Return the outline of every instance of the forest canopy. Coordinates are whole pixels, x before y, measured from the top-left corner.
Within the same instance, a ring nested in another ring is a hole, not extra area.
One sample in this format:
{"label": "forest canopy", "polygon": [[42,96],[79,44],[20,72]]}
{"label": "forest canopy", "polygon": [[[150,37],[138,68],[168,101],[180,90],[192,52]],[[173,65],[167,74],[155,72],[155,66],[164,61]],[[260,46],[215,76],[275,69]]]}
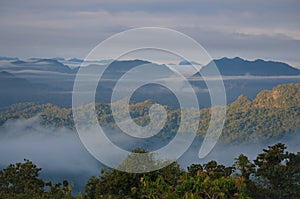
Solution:
{"label": "forest canopy", "polygon": [[[300,153],[291,153],[286,150],[286,146],[282,143],[278,143],[265,149],[252,161],[246,156],[242,154],[236,158],[233,166],[226,166],[219,164],[213,160],[205,164],[193,164],[184,170],[175,162],[164,168],[159,170],[147,173],[129,173],[107,168],[103,169],[99,175],[90,177],[83,191],[76,196],[72,192],[72,187],[70,182],[66,181],[54,184],[51,182],[47,182],[39,177],[41,169],[31,161],[25,159],[22,163],[11,164],[0,171],[0,198],[84,198],[88,199],[107,198],[213,198],[217,199],[226,198],[289,198],[293,199],[300,198],[300,191],[299,187],[300,179]],[[144,153],[147,151],[140,149],[136,149],[134,153]]]}

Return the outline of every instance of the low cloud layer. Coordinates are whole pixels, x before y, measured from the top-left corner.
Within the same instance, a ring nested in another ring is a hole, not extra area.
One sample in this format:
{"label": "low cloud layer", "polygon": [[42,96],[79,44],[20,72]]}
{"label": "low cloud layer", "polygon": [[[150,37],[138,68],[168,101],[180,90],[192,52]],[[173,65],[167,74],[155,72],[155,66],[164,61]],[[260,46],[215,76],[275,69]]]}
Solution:
{"label": "low cloud layer", "polygon": [[[7,166],[11,163],[22,162],[24,158],[29,159],[42,168],[42,177],[48,180],[60,181],[66,179],[74,183],[75,192],[82,190],[88,178],[93,175],[98,175],[102,167],[100,163],[91,156],[86,150],[80,141],[76,132],[65,128],[46,128],[40,125],[38,116],[24,120],[10,120],[0,127],[0,167],[3,168]],[[251,159],[254,159],[258,153],[261,153],[263,148],[275,143],[275,141],[268,143],[254,143],[246,145],[232,146],[225,146],[217,145],[209,155],[203,159],[198,159],[198,154],[202,141],[199,137],[194,142],[190,148],[178,161],[184,169],[193,163],[206,163],[211,160],[217,160],[220,164],[232,165],[235,157],[242,153],[246,155]],[[168,143],[158,138],[151,139],[149,142],[138,143],[137,139],[131,139],[127,136],[121,136],[112,130],[109,137],[114,143],[123,148],[129,150],[135,147],[146,147],[150,150],[158,149]],[[290,152],[295,152],[300,151],[300,146],[299,144],[300,136],[295,133],[288,137],[284,138],[278,141],[286,143]]]}
{"label": "low cloud layer", "polygon": [[37,116],[33,118],[25,120],[13,120],[7,121],[4,125],[0,127],[0,158],[1,160],[0,167],[5,167],[12,163],[22,162],[24,158],[29,159],[39,166],[42,170],[41,174],[44,178],[56,181],[60,181],[64,179],[70,179],[74,184],[74,188],[78,189],[83,187],[83,185],[90,176],[99,174],[101,166],[84,148],[75,132],[64,128],[45,128],[39,125],[39,118]]}
{"label": "low cloud layer", "polygon": [[256,159],[257,155],[263,152],[263,149],[267,149],[269,145],[270,146],[274,145],[279,142],[285,144],[288,152],[296,153],[300,151],[300,146],[299,142],[300,138],[300,132],[294,132],[288,135],[287,135],[282,138],[275,140],[268,140],[264,142],[258,142],[256,141],[251,143],[236,145],[226,144],[226,145],[218,143],[215,147],[205,158],[201,159],[197,158],[198,152],[202,142],[196,139],[189,149],[178,161],[182,166],[184,168],[194,163],[204,164],[212,160],[216,160],[219,164],[223,164],[229,166],[231,166],[239,155],[242,154],[246,155],[250,160]]}
{"label": "low cloud layer", "polygon": [[91,162],[92,158],[82,145],[77,135],[73,131],[63,128],[57,129],[45,128],[39,125],[39,121],[38,117],[35,117],[27,120],[7,121],[1,128],[0,151],[4,152],[6,153],[0,153],[1,164],[6,165],[13,162],[21,161],[25,158],[29,159],[36,163],[42,168],[54,170],[59,169],[65,169],[71,172],[80,170],[85,171],[89,170],[89,171],[97,169],[97,164],[88,164]]}

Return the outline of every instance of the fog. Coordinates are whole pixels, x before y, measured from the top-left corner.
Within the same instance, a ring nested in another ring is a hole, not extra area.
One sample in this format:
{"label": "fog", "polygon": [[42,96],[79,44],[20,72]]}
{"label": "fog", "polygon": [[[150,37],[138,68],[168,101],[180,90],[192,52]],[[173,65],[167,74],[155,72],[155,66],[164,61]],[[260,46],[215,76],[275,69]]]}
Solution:
{"label": "fog", "polygon": [[[76,132],[65,128],[47,128],[40,125],[39,115],[30,119],[8,120],[4,125],[0,126],[0,167],[3,168],[12,163],[22,162],[24,158],[29,159],[42,168],[41,177],[46,180],[51,180],[55,182],[66,179],[73,183],[75,192],[82,191],[85,184],[90,176],[99,174],[102,165],[89,154],[81,142]],[[295,152],[300,151],[299,139],[300,137],[296,132],[280,140],[264,143],[255,143],[244,145],[235,146],[231,145],[226,146],[218,144],[208,156],[203,159],[199,159],[198,156],[202,141],[200,138],[195,139],[191,147],[178,161],[184,169],[193,163],[206,163],[211,160],[217,160],[220,164],[232,165],[235,157],[242,153],[246,155],[251,159],[255,159],[256,155],[269,145],[273,144],[280,141],[286,144],[289,152]],[[139,142],[135,139],[131,139],[127,136],[117,136],[116,131],[111,134],[110,139],[121,147],[128,149],[145,146],[149,150],[157,149],[165,145],[167,141],[163,139],[155,138],[151,139],[147,142],[145,141]],[[171,135],[168,139],[172,139]]]}
{"label": "fog", "polygon": [[246,155],[250,160],[256,159],[257,155],[263,152],[263,150],[279,142],[283,143],[287,146],[287,151],[295,153],[300,152],[300,132],[293,132],[287,135],[280,139],[264,141],[265,142],[256,142],[244,144],[234,145],[228,144],[226,145],[218,143],[213,149],[205,158],[201,159],[198,158],[198,154],[201,144],[201,140],[195,140],[189,149],[178,161],[183,168],[185,168],[193,163],[197,163],[204,164],[212,160],[216,160],[220,164],[226,165],[227,166],[231,166],[239,155],[242,154]]}
{"label": "fog", "polygon": [[0,127],[0,161],[1,159],[0,167],[5,167],[11,163],[22,162],[24,158],[31,160],[41,168],[42,168],[41,176],[46,180],[60,181],[66,179],[73,181],[75,190],[83,188],[83,185],[90,176],[99,174],[101,166],[84,148],[75,132],[65,128],[47,128],[40,126],[38,116],[25,120],[13,120],[7,121],[4,125]]}

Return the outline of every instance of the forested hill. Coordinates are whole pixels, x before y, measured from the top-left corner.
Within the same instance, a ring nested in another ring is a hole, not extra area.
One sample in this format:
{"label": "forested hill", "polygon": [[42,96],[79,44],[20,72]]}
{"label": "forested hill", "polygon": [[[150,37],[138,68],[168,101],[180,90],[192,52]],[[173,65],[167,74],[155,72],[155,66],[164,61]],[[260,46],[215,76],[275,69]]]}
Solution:
{"label": "forested hill", "polygon": [[274,139],[283,137],[288,133],[296,132],[300,126],[300,84],[289,84],[285,85],[280,85],[269,91],[270,90],[261,91],[254,100],[250,100],[244,96],[240,96],[235,102],[228,106],[225,127],[222,134],[223,138],[229,140],[242,141],[247,142],[251,140]]}
{"label": "forested hill", "polygon": [[[271,90],[261,91],[255,99],[251,100],[244,96],[241,96],[235,101],[227,107],[227,114],[221,140],[225,142],[230,142],[245,143],[260,140],[279,139],[290,133],[294,133],[298,130],[300,123],[300,84],[287,84],[278,86]],[[0,108],[0,126],[10,119],[29,118],[39,115],[41,124],[45,126],[74,128],[71,109],[63,108],[50,104],[23,103],[13,105],[8,107]],[[145,125],[149,122],[148,111],[153,102],[149,100],[143,102],[132,104],[130,107],[131,115],[138,124]],[[96,104],[96,108],[100,124],[114,128],[116,127],[111,113],[110,106],[105,104]],[[177,132],[179,122],[181,118],[178,110],[174,110],[167,107],[168,113],[168,120],[163,130],[164,133],[173,133]],[[200,126],[198,132],[199,136],[203,136],[206,132],[210,118],[210,109],[201,109],[201,113]],[[184,121],[188,118],[193,118],[194,111],[190,109],[185,116]],[[196,125],[197,121],[191,119],[189,123],[185,122],[181,125]],[[117,114],[123,114],[121,109]]]}

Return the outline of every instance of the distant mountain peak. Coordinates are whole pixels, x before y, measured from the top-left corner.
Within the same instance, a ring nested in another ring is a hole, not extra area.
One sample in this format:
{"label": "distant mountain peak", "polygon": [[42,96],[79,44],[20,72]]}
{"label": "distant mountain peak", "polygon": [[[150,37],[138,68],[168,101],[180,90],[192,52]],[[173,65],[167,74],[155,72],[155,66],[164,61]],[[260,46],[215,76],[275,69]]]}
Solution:
{"label": "distant mountain peak", "polygon": [[30,70],[49,71],[58,72],[69,73],[73,71],[67,66],[55,59],[43,58],[32,58],[25,61],[21,60],[18,60],[9,62],[15,66],[7,68],[9,70]]}
{"label": "distant mountain peak", "polygon": [[0,60],[10,61],[17,60],[19,59],[16,57],[10,57],[0,56]]}
{"label": "distant mountain peak", "polygon": [[42,58],[44,59],[38,59],[34,62],[36,63],[40,63],[45,62],[54,64],[63,65],[62,63],[54,59],[48,59]]}
{"label": "distant mountain peak", "polygon": [[224,57],[219,59],[213,60],[216,61],[233,61],[237,62],[237,61],[241,62],[242,61],[247,61],[239,57],[230,58],[228,57]]}
{"label": "distant mountain peak", "polygon": [[245,60],[239,57],[234,57],[233,60],[244,61],[245,61]]}
{"label": "distant mountain peak", "polygon": [[84,60],[76,58],[72,58],[67,61],[75,62],[82,63]]}
{"label": "distant mountain peak", "polygon": [[[232,58],[222,57],[224,58],[214,60],[215,65],[216,65],[219,70],[221,75],[226,76],[243,76],[247,75],[260,76],[285,76],[300,75],[300,70],[282,62],[269,61],[261,60],[263,59],[258,59],[253,61],[245,60],[239,57]],[[203,67],[201,70],[206,70],[207,74],[211,74],[209,73],[211,66],[212,68],[213,64],[211,61],[210,63]],[[197,73],[193,76],[199,76],[199,73]]]}
{"label": "distant mountain peak", "polygon": [[190,61],[184,60],[182,61],[181,62],[180,60],[179,65],[200,65],[200,64],[194,61],[188,62]]}

